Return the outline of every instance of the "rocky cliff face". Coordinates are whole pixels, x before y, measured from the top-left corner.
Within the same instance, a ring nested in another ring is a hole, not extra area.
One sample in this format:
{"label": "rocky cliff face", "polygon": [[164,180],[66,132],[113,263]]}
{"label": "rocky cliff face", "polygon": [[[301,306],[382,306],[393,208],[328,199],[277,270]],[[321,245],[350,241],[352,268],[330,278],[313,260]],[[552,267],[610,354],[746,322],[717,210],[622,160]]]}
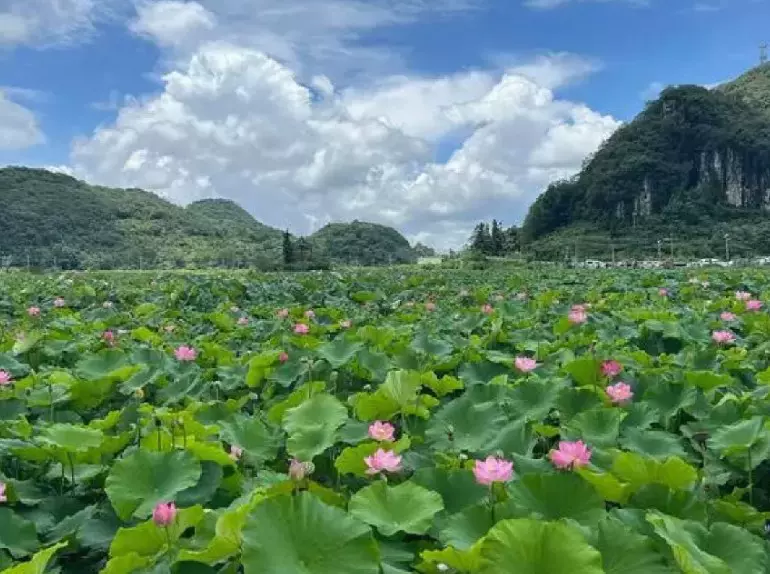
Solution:
{"label": "rocky cliff face", "polygon": [[533,205],[524,224],[525,238],[534,239],[574,223],[588,223],[607,228],[639,225],[652,217],[659,218],[685,214],[690,222],[701,213],[708,213],[710,217],[725,217],[724,209],[770,211],[770,116],[763,110],[756,110],[735,95],[694,86],[683,86],[667,89],[636,118],[615,133],[576,177],[569,181],[552,184]]}

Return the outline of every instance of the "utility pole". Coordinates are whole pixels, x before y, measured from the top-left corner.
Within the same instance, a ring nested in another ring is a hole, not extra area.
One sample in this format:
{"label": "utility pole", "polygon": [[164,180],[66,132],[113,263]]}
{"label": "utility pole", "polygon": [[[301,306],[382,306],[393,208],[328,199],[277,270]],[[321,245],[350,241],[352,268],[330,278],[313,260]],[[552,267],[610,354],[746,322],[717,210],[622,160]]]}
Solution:
{"label": "utility pole", "polygon": [[726,262],[730,261],[730,257],[729,246],[730,234],[725,232],[724,236],[725,244],[725,260]]}
{"label": "utility pole", "polygon": [[767,50],[768,46],[766,42],[764,42],[759,46],[760,52],[760,64],[764,64],[767,62],[768,58]]}

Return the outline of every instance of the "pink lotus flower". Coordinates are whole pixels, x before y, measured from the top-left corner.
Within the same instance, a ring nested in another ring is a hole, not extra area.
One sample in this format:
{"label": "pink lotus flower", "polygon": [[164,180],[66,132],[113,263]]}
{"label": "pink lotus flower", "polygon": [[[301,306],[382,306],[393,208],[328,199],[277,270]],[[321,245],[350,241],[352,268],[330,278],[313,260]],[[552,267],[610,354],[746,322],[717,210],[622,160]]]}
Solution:
{"label": "pink lotus flower", "polygon": [[11,374],[4,370],[0,370],[0,387],[7,386],[11,384],[12,380]]}
{"label": "pink lotus flower", "polygon": [[242,457],[243,451],[243,449],[235,445],[231,445],[229,455],[230,459],[234,461],[238,461]]}
{"label": "pink lotus flower", "polygon": [[179,346],[174,352],[176,359],[183,362],[195,361],[197,357],[197,352],[194,348],[187,346]]}
{"label": "pink lotus flower", "polygon": [[174,502],[166,503],[161,502],[156,505],[152,514],[152,518],[156,526],[167,527],[173,523],[177,514],[177,510]]}
{"label": "pink lotus flower", "polygon": [[587,465],[591,457],[591,450],[580,440],[575,442],[565,441],[560,441],[558,445],[558,449],[552,449],[549,453],[549,458],[556,468],[561,469],[572,469]]}
{"label": "pink lotus flower", "polygon": [[35,306],[32,306],[27,309],[28,316],[33,317],[37,317],[40,315],[41,311],[39,307]]}
{"label": "pink lotus flower", "polygon": [[731,312],[727,311],[725,311],[720,314],[720,319],[724,321],[733,321],[737,318],[735,314]]}
{"label": "pink lotus flower", "polygon": [[379,448],[374,454],[368,457],[365,457],[364,461],[368,467],[367,474],[374,475],[384,471],[391,472],[397,472],[401,470],[401,463],[402,457],[396,454],[392,451],[387,451]]}
{"label": "pink lotus flower", "polygon": [[528,357],[520,356],[515,358],[514,363],[515,368],[520,371],[524,373],[529,373],[537,368],[537,364],[536,360]]}
{"label": "pink lotus flower", "polygon": [[57,308],[63,308],[66,304],[65,300],[61,297],[57,297],[54,301],[54,306]]}
{"label": "pink lotus flower", "polygon": [[393,425],[387,422],[376,421],[370,425],[368,429],[368,433],[371,438],[378,441],[393,441],[395,429]]}
{"label": "pink lotus flower", "polygon": [[6,485],[4,482],[0,482],[0,503],[4,503],[7,502],[6,489]]}
{"label": "pink lotus flower", "polygon": [[277,316],[280,318],[287,318],[289,315],[289,311],[286,307],[277,311]]}
{"label": "pink lotus flower", "polygon": [[613,404],[624,404],[628,402],[632,399],[634,394],[631,389],[630,385],[622,382],[617,383],[606,387],[605,392]]}
{"label": "pink lotus flower", "polygon": [[720,345],[724,345],[729,344],[734,342],[736,338],[735,334],[730,331],[726,330],[717,330],[712,333],[712,340],[716,343]]}
{"label": "pink lotus flower", "polygon": [[281,352],[278,357],[280,362],[283,363],[284,363],[289,360],[289,355],[285,352]]}
{"label": "pink lotus flower", "polygon": [[750,299],[752,300],[748,300],[745,302],[746,310],[749,311],[758,311],[762,309],[763,304],[761,301],[754,299]]}
{"label": "pink lotus flower", "polygon": [[104,332],[103,331],[102,337],[101,335],[102,340],[110,346],[114,346],[116,337],[115,338],[115,334],[112,331],[108,330]]}
{"label": "pink lotus flower", "polygon": [[309,326],[305,324],[301,323],[297,323],[294,327],[294,333],[303,335],[309,333]]}
{"label": "pink lotus flower", "polygon": [[582,309],[573,308],[568,315],[568,319],[571,324],[582,324],[586,322],[588,318],[586,311]]}
{"label": "pink lotus flower", "polygon": [[607,360],[602,362],[601,369],[602,374],[606,377],[611,378],[618,376],[622,371],[623,367],[618,361],[612,360]]}
{"label": "pink lotus flower", "polygon": [[513,462],[508,461],[491,456],[488,456],[485,461],[476,460],[473,470],[474,475],[477,483],[481,485],[490,485],[496,482],[507,482],[511,480],[513,476]]}
{"label": "pink lotus flower", "polygon": [[352,322],[349,320],[344,320],[340,321],[340,327],[344,329],[348,329],[352,326]]}
{"label": "pink lotus flower", "polygon": [[249,319],[246,317],[240,317],[237,322],[238,325],[243,326],[247,326],[249,323]]}
{"label": "pink lotus flower", "polygon": [[668,289],[666,288],[660,287],[662,288],[659,288],[658,292],[661,297],[668,297],[669,293]]}
{"label": "pink lotus flower", "polygon": [[312,310],[306,310],[304,314],[305,317],[309,319],[311,319],[315,317],[315,312]]}
{"label": "pink lotus flower", "polygon": [[737,300],[744,301],[751,299],[752,295],[748,292],[739,290],[735,292],[735,297]]}
{"label": "pink lotus flower", "polygon": [[486,304],[481,307],[481,312],[488,315],[493,313],[494,311],[493,307],[489,304]]}
{"label": "pink lotus flower", "polygon": [[587,312],[588,309],[590,305],[588,304],[582,303],[584,304],[573,304],[571,308],[572,311],[580,311]]}
{"label": "pink lotus flower", "polygon": [[292,480],[299,481],[303,480],[307,475],[312,473],[314,469],[313,463],[308,462],[303,462],[296,459],[292,459],[289,468],[289,475]]}
{"label": "pink lotus flower", "polygon": [[425,309],[430,312],[431,312],[435,311],[436,307],[436,304],[433,302],[427,302],[425,305]]}

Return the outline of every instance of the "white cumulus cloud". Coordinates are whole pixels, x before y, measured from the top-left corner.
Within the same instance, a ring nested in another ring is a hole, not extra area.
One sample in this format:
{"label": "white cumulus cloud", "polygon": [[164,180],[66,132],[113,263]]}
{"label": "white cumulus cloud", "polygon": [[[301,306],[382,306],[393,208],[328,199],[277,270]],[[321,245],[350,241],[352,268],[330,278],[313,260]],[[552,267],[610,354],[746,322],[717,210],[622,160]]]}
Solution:
{"label": "white cumulus cloud", "polygon": [[0,151],[6,151],[23,149],[44,142],[45,138],[39,127],[37,120],[33,112],[27,108],[11,100],[9,95],[2,89],[0,89]]}
{"label": "white cumulus cloud", "polygon": [[0,48],[21,45],[37,47],[45,47],[83,42],[91,36],[98,23],[123,11],[128,3],[124,0],[0,0]]}
{"label": "white cumulus cloud", "polygon": [[[266,224],[307,233],[328,221],[358,219],[394,225],[411,238],[443,248],[460,247],[478,219],[496,217],[510,224],[521,220],[529,205],[551,180],[573,174],[582,162],[619,124],[579,103],[560,100],[552,90],[580,73],[553,74],[557,64],[547,57],[501,71],[468,71],[444,77],[427,77],[406,73],[384,76],[351,86],[317,74],[304,83],[302,73],[252,45],[216,40],[199,45],[185,58],[178,54],[173,68],[163,75],[162,91],[155,96],[132,99],[119,109],[115,121],[74,142],[71,159],[75,174],[101,184],[146,187],[180,204],[211,196],[233,198]],[[436,146],[454,137],[457,145],[445,163],[434,161]],[[359,17],[370,13],[361,4]]]}

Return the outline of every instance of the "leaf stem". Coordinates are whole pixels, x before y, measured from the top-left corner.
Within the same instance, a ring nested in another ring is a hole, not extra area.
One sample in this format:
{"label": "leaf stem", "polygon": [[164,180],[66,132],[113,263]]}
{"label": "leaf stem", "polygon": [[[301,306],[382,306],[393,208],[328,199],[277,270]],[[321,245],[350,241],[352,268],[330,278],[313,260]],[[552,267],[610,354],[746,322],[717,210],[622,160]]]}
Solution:
{"label": "leaf stem", "polygon": [[749,501],[752,507],[754,506],[753,493],[753,471],[752,467],[751,446],[747,450],[747,456],[749,484],[748,483],[749,489]]}

